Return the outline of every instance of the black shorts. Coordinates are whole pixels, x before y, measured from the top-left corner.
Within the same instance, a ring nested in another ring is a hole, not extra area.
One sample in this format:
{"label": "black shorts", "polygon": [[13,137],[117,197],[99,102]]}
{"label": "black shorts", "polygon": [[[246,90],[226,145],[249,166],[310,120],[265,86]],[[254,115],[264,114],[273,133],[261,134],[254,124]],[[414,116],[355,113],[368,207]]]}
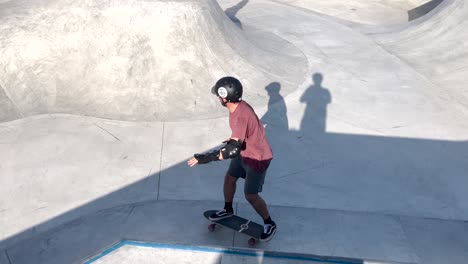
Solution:
{"label": "black shorts", "polygon": [[269,165],[269,160],[266,164],[262,170],[255,170],[250,166],[246,164],[242,157],[238,156],[238,157],[231,160],[229,168],[227,174],[236,178],[241,178],[245,179],[244,188],[244,194],[256,194],[262,192],[262,188],[264,183],[266,172]]}

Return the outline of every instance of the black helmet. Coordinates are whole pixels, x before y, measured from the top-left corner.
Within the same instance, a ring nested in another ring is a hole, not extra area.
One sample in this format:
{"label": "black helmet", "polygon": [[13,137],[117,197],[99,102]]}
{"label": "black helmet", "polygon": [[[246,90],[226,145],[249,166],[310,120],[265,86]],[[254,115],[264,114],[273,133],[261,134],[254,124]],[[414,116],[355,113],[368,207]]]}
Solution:
{"label": "black helmet", "polygon": [[227,76],[220,79],[216,82],[215,86],[213,86],[211,90],[213,94],[217,95],[219,97],[224,98],[229,102],[240,102],[242,99],[243,88],[242,85],[239,80],[233,77],[231,77]]}

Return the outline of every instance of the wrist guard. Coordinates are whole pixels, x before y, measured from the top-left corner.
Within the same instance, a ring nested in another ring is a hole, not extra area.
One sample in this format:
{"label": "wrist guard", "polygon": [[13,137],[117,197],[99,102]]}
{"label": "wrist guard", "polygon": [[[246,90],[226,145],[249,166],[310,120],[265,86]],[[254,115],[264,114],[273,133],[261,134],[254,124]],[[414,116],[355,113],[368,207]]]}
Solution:
{"label": "wrist guard", "polygon": [[219,151],[215,151],[211,152],[202,154],[196,154],[194,155],[195,159],[197,159],[199,164],[205,164],[214,161],[219,161]]}

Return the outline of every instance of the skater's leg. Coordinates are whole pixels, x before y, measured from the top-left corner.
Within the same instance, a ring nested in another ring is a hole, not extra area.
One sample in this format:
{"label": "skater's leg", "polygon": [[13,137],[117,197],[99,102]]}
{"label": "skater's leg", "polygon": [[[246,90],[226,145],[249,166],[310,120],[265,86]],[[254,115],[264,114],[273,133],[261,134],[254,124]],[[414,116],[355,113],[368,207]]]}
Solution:
{"label": "skater's leg", "polygon": [[271,219],[267,205],[263,198],[258,194],[262,191],[267,168],[268,168],[269,163],[264,166],[264,170],[255,170],[249,167],[244,165],[245,170],[246,168],[247,174],[244,188],[245,198],[252,206],[261,217],[264,223],[264,231],[261,235],[260,240],[263,241],[269,241],[273,237],[276,232],[277,227],[275,222]]}
{"label": "skater's leg", "polygon": [[246,178],[244,188],[245,199],[249,202],[256,211],[262,218],[264,221],[270,217],[266,202],[264,200],[259,194],[263,190],[263,186],[266,174],[266,168],[269,166],[266,166],[265,170],[260,171],[252,169],[252,168],[244,163],[242,164],[246,171]]}
{"label": "skater's leg", "polygon": [[264,231],[261,235],[260,237],[260,241],[268,241],[272,239],[276,232],[277,226],[275,222],[271,219],[266,203],[258,194],[245,194],[245,196],[247,200],[253,207],[262,218],[264,223]]}
{"label": "skater's leg", "polygon": [[233,205],[232,207],[234,196],[236,191],[236,187],[237,181],[240,178],[244,178],[246,173],[244,169],[242,168],[241,164],[241,160],[240,158],[236,158],[231,160],[229,168],[225,176],[223,190],[225,202],[225,209],[231,212],[233,212]]}
{"label": "skater's leg", "polygon": [[239,179],[228,174],[226,174],[224,181],[224,196],[225,202],[230,203],[232,204],[236,190],[236,187],[237,179]]}
{"label": "skater's leg", "polygon": [[252,206],[256,211],[262,218],[264,220],[265,220],[271,217],[270,216],[266,203],[262,197],[258,194],[245,194],[245,197],[246,199]]}

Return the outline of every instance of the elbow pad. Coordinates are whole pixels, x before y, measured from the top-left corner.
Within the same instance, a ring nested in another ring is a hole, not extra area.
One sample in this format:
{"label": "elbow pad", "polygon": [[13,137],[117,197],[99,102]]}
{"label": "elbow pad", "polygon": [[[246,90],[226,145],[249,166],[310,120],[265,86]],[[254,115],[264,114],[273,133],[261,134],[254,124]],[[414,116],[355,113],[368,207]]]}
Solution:
{"label": "elbow pad", "polygon": [[230,139],[227,143],[222,149],[221,147],[221,152],[223,159],[230,159],[235,158],[240,155],[240,153],[242,145],[240,141],[235,141],[237,140]]}

